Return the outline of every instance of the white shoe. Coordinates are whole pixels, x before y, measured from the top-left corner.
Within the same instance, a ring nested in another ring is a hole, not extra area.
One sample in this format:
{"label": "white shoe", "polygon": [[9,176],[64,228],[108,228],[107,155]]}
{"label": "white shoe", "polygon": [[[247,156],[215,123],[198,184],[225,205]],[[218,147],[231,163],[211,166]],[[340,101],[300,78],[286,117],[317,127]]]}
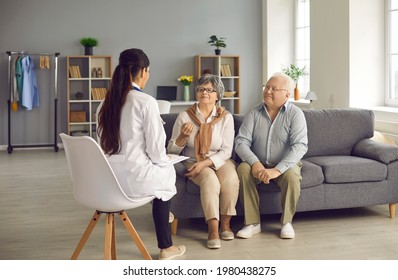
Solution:
{"label": "white shoe", "polygon": [[246,239],[251,237],[255,234],[257,234],[261,232],[261,225],[260,223],[256,225],[250,224],[252,225],[246,225],[235,235],[240,238],[244,238]]}
{"label": "white shoe", "polygon": [[293,228],[291,223],[287,223],[283,225],[281,229],[280,236],[283,239],[293,239],[295,236],[295,232]]}
{"label": "white shoe", "polygon": [[174,220],[174,216],[172,212],[169,212],[169,223],[172,223]]}
{"label": "white shoe", "polygon": [[161,251],[159,255],[159,260],[170,260],[183,255],[186,253],[186,248],[184,245],[180,245],[175,247],[179,250],[172,251],[162,250]]}

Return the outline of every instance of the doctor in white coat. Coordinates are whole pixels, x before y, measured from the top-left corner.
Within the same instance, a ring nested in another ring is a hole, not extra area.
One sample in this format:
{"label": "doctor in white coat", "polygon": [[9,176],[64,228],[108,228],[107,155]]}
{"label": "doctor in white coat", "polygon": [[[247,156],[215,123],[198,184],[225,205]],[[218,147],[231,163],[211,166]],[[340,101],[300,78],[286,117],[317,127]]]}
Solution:
{"label": "doctor in white coat", "polygon": [[174,166],[167,163],[168,159],[165,147],[166,136],[156,100],[151,96],[142,91],[147,83],[150,74],[149,65],[149,59],[141,49],[127,49],[120,54],[119,63],[113,74],[111,84],[98,115],[98,132],[100,144],[105,153],[121,186],[127,195],[133,197],[154,196],[152,213],[155,226],[158,243],[160,250],[159,259],[172,259],[185,253],[186,249],[184,245],[174,246],[172,242],[169,220],[170,199],[175,195],[176,191],[175,183],[176,177]]}

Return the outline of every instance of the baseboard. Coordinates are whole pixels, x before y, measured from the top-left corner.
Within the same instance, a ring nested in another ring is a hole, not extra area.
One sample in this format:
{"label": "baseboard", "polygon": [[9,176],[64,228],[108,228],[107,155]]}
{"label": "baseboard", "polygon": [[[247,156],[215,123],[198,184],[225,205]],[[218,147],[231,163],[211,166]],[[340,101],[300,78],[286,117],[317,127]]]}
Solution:
{"label": "baseboard", "polygon": [[[31,149],[37,150],[50,149],[54,149],[54,147],[29,147],[25,148],[16,148],[14,149],[23,150],[33,150]],[[8,149],[8,145],[0,145],[0,151],[7,151]],[[61,143],[63,142],[57,144],[57,145],[59,149],[63,149],[63,144]]]}

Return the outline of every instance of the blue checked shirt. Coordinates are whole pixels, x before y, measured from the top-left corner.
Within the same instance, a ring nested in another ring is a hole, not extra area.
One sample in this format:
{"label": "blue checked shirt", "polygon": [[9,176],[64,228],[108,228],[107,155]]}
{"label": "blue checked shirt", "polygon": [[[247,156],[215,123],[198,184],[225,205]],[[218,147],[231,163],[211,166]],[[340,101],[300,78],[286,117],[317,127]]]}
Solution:
{"label": "blue checked shirt", "polygon": [[268,167],[274,167],[282,173],[297,164],[308,150],[307,126],[304,114],[301,109],[294,105],[287,102],[281,108],[274,121],[272,123],[264,103],[254,106],[245,116],[238,134],[235,139],[235,151],[240,158],[251,165],[259,161]]}

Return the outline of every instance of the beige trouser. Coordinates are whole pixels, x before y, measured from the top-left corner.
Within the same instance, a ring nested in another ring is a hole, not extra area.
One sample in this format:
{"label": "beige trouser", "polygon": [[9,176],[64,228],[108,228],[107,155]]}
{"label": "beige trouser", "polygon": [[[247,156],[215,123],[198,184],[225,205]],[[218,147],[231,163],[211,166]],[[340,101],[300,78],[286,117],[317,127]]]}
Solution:
{"label": "beige trouser", "polygon": [[[234,160],[227,160],[224,165],[217,170],[208,167],[204,168],[201,172],[191,179],[194,183],[200,187],[200,198],[206,221],[215,218],[219,221],[220,215],[227,215],[232,216],[236,215],[236,205],[239,194],[239,180],[236,171],[236,166]],[[187,165],[187,167],[191,166],[193,163]]]}
{"label": "beige trouser", "polygon": [[[260,200],[256,186],[262,182],[253,176],[251,171],[251,167],[248,163],[244,162],[238,166],[237,172],[240,182],[240,196],[239,198],[244,210],[245,225],[255,224],[260,223],[261,218],[260,217],[259,204]],[[297,165],[289,169],[273,180],[278,185],[281,190],[281,201],[282,211],[281,222],[282,224],[291,223],[296,210],[297,203],[300,195],[301,186],[301,178],[302,180],[301,171],[302,164],[300,161]]]}

